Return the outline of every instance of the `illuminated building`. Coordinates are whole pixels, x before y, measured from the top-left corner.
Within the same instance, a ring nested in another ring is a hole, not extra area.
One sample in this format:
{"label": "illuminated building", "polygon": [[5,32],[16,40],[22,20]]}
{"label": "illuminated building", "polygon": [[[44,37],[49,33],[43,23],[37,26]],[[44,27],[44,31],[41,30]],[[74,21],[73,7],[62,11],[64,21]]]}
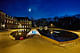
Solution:
{"label": "illuminated building", "polygon": [[1,31],[3,29],[9,29],[14,28],[18,28],[19,22],[15,19],[13,17],[9,16],[5,13],[2,11],[0,11],[0,27]]}
{"label": "illuminated building", "polygon": [[32,21],[27,17],[16,17],[14,18],[18,20],[19,23],[20,21],[21,26],[19,27],[24,28],[26,29],[27,28],[32,28]]}

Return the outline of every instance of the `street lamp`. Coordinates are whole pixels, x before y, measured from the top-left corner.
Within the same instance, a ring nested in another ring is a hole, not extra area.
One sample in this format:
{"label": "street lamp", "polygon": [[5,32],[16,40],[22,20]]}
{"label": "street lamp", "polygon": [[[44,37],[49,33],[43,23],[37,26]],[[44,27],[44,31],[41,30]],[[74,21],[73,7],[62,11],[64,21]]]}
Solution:
{"label": "street lamp", "polygon": [[0,25],[4,28],[5,28],[5,24]]}
{"label": "street lamp", "polygon": [[51,31],[50,34],[53,34],[53,31]]}
{"label": "street lamp", "polygon": [[51,22],[50,26],[53,27],[53,24]]}
{"label": "street lamp", "polygon": [[48,27],[46,26],[43,28],[46,30],[48,30]]}

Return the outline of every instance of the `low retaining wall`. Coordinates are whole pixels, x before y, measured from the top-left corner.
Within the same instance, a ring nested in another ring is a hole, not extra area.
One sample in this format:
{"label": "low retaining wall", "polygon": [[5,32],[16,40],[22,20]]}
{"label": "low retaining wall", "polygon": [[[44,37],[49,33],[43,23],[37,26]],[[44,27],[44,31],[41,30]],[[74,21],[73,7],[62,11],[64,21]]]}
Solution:
{"label": "low retaining wall", "polygon": [[61,47],[67,48],[75,46],[79,43],[80,39],[80,38],[74,40],[61,42],[54,40],[45,36],[41,35],[42,38],[46,39],[51,42]]}

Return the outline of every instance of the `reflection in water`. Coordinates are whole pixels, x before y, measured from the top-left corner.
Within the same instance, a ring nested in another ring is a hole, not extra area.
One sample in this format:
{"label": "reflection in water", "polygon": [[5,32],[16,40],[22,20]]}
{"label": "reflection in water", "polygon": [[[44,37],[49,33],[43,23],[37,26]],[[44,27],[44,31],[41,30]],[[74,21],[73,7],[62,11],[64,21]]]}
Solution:
{"label": "reflection in water", "polygon": [[15,37],[16,40],[22,40],[28,37],[27,35],[28,31],[29,33],[31,29],[27,28],[29,29],[27,29],[16,31],[11,33],[12,36]]}
{"label": "reflection in water", "polygon": [[78,38],[78,35],[75,34],[71,32],[69,32],[62,30],[52,30],[54,31],[50,30],[52,31],[48,30],[40,30],[38,29],[39,32],[43,35],[55,40],[60,42],[73,40]]}

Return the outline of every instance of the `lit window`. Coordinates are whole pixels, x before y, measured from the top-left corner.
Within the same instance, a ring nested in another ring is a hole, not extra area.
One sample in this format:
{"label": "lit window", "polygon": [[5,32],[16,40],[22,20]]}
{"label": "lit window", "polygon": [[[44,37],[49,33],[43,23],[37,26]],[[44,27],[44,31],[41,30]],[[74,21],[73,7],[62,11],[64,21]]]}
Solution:
{"label": "lit window", "polygon": [[13,24],[13,21],[12,22]]}
{"label": "lit window", "polygon": [[8,19],[7,22],[8,24]]}
{"label": "lit window", "polygon": [[6,23],[6,20],[5,21]]}
{"label": "lit window", "polygon": [[29,27],[28,25],[27,27]]}
{"label": "lit window", "polygon": [[26,29],[26,26],[25,27]]}
{"label": "lit window", "polygon": [[24,28],[24,26],[21,27]]}
{"label": "lit window", "polygon": [[29,21],[29,25],[30,24],[33,22]]}
{"label": "lit window", "polygon": [[16,24],[18,24],[17,21]]}
{"label": "lit window", "polygon": [[12,23],[12,21],[9,21],[9,23]]}
{"label": "lit window", "polygon": [[27,23],[28,25],[28,22]]}

